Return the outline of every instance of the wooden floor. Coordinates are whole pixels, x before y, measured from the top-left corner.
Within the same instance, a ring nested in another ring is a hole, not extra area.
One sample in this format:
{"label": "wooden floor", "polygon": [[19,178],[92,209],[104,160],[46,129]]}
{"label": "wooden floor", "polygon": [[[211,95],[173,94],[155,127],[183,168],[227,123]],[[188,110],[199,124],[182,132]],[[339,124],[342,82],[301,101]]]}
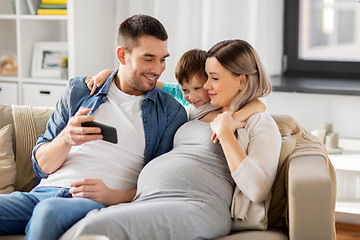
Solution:
{"label": "wooden floor", "polygon": [[358,225],[342,223],[337,222],[336,225],[337,240],[359,240],[360,238],[360,225]]}

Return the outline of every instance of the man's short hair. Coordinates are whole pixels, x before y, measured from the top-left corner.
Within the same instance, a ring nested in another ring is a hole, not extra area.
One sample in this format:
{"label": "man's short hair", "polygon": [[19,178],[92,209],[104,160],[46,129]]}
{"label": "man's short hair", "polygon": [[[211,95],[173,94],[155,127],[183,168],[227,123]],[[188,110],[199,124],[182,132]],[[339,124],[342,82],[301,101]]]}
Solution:
{"label": "man's short hair", "polygon": [[199,78],[204,78],[205,80],[207,79],[207,75],[205,71],[205,64],[207,57],[207,52],[203,50],[197,49],[191,49],[183,54],[178,61],[175,71],[175,76],[179,84],[182,85],[185,83],[189,83],[191,77],[196,76]]}
{"label": "man's short hair", "polygon": [[145,35],[153,36],[163,41],[167,41],[168,37],[167,33],[164,27],[160,22],[160,21],[153,17],[148,15],[138,14],[128,18],[120,24],[118,31],[118,46],[124,46],[130,53],[133,48],[139,46],[139,38]]}

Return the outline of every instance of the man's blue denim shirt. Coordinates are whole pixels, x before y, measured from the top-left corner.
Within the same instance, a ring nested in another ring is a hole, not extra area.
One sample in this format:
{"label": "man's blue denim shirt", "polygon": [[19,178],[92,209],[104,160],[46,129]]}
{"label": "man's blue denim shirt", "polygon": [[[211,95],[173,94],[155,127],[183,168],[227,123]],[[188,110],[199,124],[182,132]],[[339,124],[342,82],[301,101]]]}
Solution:
{"label": "man's blue denim shirt", "polygon": [[[145,137],[145,164],[158,156],[167,152],[173,148],[173,138],[178,128],[187,121],[187,115],[185,110],[181,104],[167,93],[156,87],[153,90],[147,93],[145,98],[141,103],[141,107],[143,122]],[[107,101],[107,96],[110,84],[116,76],[118,69],[110,75],[108,79],[102,87],[97,89],[94,95],[90,96],[90,91],[84,83],[85,77],[77,77],[69,80],[68,84],[60,99],[57,103],[55,109],[50,118],[47,124],[45,133],[38,139],[32,153],[33,168],[36,174],[40,178],[47,178],[49,175],[43,172],[36,161],[35,154],[38,148],[44,143],[52,141],[65,127],[68,121],[78,110],[81,106],[92,109],[92,114],[102,104]]]}

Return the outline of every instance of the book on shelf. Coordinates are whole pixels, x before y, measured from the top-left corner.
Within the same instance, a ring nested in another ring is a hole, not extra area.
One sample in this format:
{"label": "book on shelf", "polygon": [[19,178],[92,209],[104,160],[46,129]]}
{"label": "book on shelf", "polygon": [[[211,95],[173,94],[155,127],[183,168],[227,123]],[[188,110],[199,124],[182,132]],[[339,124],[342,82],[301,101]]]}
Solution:
{"label": "book on shelf", "polygon": [[67,0],[42,0],[42,3],[45,4],[67,4]]}
{"label": "book on shelf", "polygon": [[13,13],[14,14],[16,14],[16,0],[12,0],[11,2]]}
{"label": "book on shelf", "polygon": [[37,11],[37,14],[40,15],[67,15],[67,0],[41,0],[41,2]]}
{"label": "book on shelf", "polygon": [[38,9],[38,15],[67,15],[67,9]]}
{"label": "book on shelf", "polygon": [[41,3],[39,7],[41,9],[67,9],[67,5],[65,4],[43,4]]}
{"label": "book on shelf", "polygon": [[31,15],[35,15],[37,12],[38,7],[39,9],[40,1],[42,0],[26,0],[29,11],[29,12]]}

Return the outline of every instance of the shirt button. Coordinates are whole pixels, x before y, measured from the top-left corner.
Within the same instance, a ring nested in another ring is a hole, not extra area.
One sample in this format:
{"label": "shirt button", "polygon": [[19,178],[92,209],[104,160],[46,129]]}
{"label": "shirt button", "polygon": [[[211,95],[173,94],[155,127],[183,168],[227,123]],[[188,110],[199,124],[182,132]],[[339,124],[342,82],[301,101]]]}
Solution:
{"label": "shirt button", "polygon": [[106,97],[103,97],[103,101],[106,101]]}

